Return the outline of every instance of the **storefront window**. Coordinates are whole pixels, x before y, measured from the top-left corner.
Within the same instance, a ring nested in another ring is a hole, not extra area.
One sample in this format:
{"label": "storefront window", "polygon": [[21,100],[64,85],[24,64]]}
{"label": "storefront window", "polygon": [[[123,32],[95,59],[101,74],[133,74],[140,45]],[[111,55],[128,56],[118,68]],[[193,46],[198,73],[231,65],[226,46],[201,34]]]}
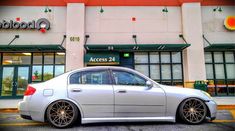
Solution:
{"label": "storefront window", "polygon": [[36,65],[38,66],[33,66],[32,71],[32,81],[42,81],[42,66],[40,65]]}
{"label": "storefront window", "polygon": [[149,74],[148,65],[135,65],[135,70],[140,72],[147,76],[149,76]]}
{"label": "storefront window", "polygon": [[42,53],[33,53],[33,64],[42,64]]}
{"label": "storefront window", "polygon": [[161,52],[161,62],[164,63],[170,63],[170,53],[168,52]]}
{"label": "storefront window", "polygon": [[234,63],[235,61],[235,57],[233,52],[225,52],[225,59],[226,63],[231,63],[229,62]]}
{"label": "storefront window", "polygon": [[235,79],[235,64],[226,64],[227,78],[230,79]]}
{"label": "storefront window", "polygon": [[135,63],[148,63],[148,53],[144,52],[138,52],[136,53],[135,53],[134,57]]}
{"label": "storefront window", "polygon": [[214,52],[214,62],[217,63],[222,63],[223,61],[223,53],[221,52]]}
{"label": "storefront window", "polygon": [[31,64],[31,53],[3,53],[3,60],[2,64],[5,65],[24,65]]}
{"label": "storefront window", "polygon": [[55,64],[64,64],[65,62],[65,53],[58,52],[57,54],[56,52],[55,59]]}
{"label": "storefront window", "polygon": [[183,84],[183,73],[181,56],[181,52],[136,52],[135,54],[134,52],[135,60],[135,70],[136,70],[142,73],[156,81],[162,83],[170,85],[178,85],[182,86]]}
{"label": "storefront window", "polygon": [[211,51],[213,52],[205,52],[206,72],[206,74],[208,82],[208,92],[213,95],[235,95],[235,58],[234,54],[235,52],[227,51],[229,52],[225,51],[218,52],[218,51],[215,52]]}
{"label": "storefront window", "polygon": [[181,63],[181,53],[179,52],[172,52],[172,62],[175,63]]}
{"label": "storefront window", "polygon": [[63,73],[64,73],[64,65],[56,65],[55,68],[55,76],[57,76]]}
{"label": "storefront window", "polygon": [[173,79],[182,79],[182,71],[181,64],[177,64],[173,65]]}
{"label": "storefront window", "polygon": [[159,63],[159,52],[150,52],[150,63]]}
{"label": "storefront window", "polygon": [[54,53],[44,53],[44,64],[53,64],[54,62],[53,63],[54,59]]}
{"label": "storefront window", "polygon": [[212,64],[206,64],[206,75],[207,79],[213,79],[213,68]]}
{"label": "storefront window", "polygon": [[[33,53],[33,65],[32,76],[32,80],[33,82],[37,82],[46,81],[52,79],[52,78],[61,74],[65,72],[64,71],[65,65],[64,67],[65,61],[65,53],[59,52],[57,53]],[[44,65],[43,63],[44,60]],[[43,55],[45,56],[42,56]]]}
{"label": "storefront window", "polygon": [[151,78],[156,80],[160,80],[160,65],[150,65],[150,76]]}
{"label": "storefront window", "polygon": [[44,67],[43,78],[44,82],[45,81],[49,80],[53,78],[53,65],[45,65]]}

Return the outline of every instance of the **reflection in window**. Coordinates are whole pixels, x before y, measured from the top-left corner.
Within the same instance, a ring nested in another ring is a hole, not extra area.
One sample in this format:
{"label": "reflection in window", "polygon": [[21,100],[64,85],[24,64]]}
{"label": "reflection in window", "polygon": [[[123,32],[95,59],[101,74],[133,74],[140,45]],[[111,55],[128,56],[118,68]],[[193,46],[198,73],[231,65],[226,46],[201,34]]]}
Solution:
{"label": "reflection in window", "polygon": [[128,72],[120,71],[113,71],[113,75],[115,80],[115,83],[118,85],[132,85],[141,86],[145,86],[146,84],[146,80],[143,78],[135,74],[133,74]]}
{"label": "reflection in window", "polygon": [[64,65],[55,65],[55,76],[57,76],[64,73]]}
{"label": "reflection in window", "polygon": [[211,52],[205,52],[205,62],[208,63],[212,63],[212,56]]}
{"label": "reflection in window", "polygon": [[42,53],[33,53],[33,64],[42,64]]}
{"label": "reflection in window", "polygon": [[32,71],[32,81],[41,81],[42,79],[42,66],[40,65],[36,65],[38,66],[34,65]]}
{"label": "reflection in window", "polygon": [[53,78],[53,65],[45,65],[44,67],[43,80],[45,81],[49,80]]}
{"label": "reflection in window", "polygon": [[56,52],[55,59],[55,64],[64,64],[65,63],[64,59],[65,61],[65,53],[58,52],[57,54]]}
{"label": "reflection in window", "polygon": [[3,65],[18,65],[27,64],[31,64],[31,53],[3,53]]}
{"label": "reflection in window", "polygon": [[223,64],[215,64],[215,74],[217,79],[225,79],[224,68]]}
{"label": "reflection in window", "polygon": [[53,64],[54,58],[54,53],[44,53],[44,64]]}

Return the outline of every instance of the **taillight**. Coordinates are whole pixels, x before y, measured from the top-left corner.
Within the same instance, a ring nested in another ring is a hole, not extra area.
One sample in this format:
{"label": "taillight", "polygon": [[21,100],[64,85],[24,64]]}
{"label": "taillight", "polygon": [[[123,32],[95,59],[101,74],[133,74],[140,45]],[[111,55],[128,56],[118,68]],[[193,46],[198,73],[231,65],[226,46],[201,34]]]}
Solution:
{"label": "taillight", "polygon": [[24,96],[26,96],[33,95],[36,91],[36,89],[31,86],[28,85],[26,90],[24,94]]}

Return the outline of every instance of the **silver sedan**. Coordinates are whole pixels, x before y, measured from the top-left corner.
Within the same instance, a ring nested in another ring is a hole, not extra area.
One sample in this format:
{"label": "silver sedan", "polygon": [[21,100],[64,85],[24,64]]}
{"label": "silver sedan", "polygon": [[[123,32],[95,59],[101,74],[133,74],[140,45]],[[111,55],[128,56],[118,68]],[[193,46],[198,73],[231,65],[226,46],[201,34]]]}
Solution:
{"label": "silver sedan", "polygon": [[29,84],[24,96],[23,101],[19,102],[18,108],[22,118],[43,122],[48,122],[55,127],[59,128],[63,128],[71,126],[75,123],[80,123],[113,122],[147,121],[156,121],[175,122],[178,118],[189,124],[197,124],[201,123],[206,119],[210,118],[212,120],[216,118],[217,106],[208,93],[199,90],[161,85],[140,73],[131,69],[120,67],[88,67],[68,72],[43,83],[33,84]]}

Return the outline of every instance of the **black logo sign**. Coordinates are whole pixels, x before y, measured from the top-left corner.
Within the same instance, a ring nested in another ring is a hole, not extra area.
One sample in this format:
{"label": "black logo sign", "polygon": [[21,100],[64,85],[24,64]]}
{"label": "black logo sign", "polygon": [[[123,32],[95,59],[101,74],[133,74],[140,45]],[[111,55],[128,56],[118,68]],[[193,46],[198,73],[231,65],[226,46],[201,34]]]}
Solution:
{"label": "black logo sign", "polygon": [[35,23],[35,20],[34,20],[30,22],[23,22],[25,21],[19,22],[11,20],[9,21],[4,20],[1,22],[0,23],[0,29],[39,29],[37,30],[44,29],[49,30],[50,28],[50,23],[47,19],[43,18],[38,19]]}

